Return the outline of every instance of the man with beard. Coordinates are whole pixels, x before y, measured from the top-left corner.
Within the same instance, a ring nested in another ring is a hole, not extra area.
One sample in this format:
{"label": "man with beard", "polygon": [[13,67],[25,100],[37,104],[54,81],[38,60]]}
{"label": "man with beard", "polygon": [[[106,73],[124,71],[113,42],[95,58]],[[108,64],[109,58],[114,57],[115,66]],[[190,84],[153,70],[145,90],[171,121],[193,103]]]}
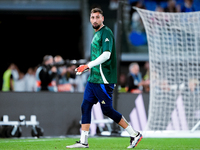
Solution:
{"label": "man with beard", "polygon": [[80,141],[73,145],[66,146],[66,148],[89,148],[88,141],[88,137],[91,120],[91,112],[92,106],[98,102],[100,103],[103,114],[114,120],[118,124],[126,130],[129,134],[131,139],[130,144],[127,148],[134,148],[142,138],[142,134],[134,130],[120,113],[113,109],[112,102],[112,96],[115,84],[117,83],[117,66],[115,44],[114,37],[112,31],[108,27],[103,24],[104,18],[102,9],[97,8],[91,9],[90,20],[95,32],[91,45],[91,61],[87,64],[81,65],[76,69],[77,75],[81,75],[81,74],[89,69],[91,69],[90,75],[85,89],[83,101],[81,107],[82,112],[81,127],[81,134]]}

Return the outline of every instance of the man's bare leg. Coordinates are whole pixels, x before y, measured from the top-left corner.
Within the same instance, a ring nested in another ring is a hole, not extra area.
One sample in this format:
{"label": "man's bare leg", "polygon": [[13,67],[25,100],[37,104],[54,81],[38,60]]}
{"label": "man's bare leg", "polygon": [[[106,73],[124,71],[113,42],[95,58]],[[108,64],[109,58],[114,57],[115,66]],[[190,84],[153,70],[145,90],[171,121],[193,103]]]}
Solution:
{"label": "man's bare leg", "polygon": [[89,131],[90,125],[91,124],[81,124],[81,130],[85,131]]}

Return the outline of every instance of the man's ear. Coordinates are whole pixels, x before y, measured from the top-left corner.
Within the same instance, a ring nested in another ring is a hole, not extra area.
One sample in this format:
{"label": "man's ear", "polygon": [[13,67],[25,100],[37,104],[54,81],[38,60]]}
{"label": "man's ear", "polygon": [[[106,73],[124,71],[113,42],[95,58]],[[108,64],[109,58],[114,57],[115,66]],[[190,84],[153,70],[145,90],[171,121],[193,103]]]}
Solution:
{"label": "man's ear", "polygon": [[104,16],[102,16],[102,20],[104,21]]}

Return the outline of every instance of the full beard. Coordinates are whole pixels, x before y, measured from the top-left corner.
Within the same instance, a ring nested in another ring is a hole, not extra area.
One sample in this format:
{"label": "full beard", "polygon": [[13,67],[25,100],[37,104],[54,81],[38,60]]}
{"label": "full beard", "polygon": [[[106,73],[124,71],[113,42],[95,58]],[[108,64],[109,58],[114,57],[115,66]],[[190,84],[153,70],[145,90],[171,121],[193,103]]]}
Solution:
{"label": "full beard", "polygon": [[100,25],[96,25],[98,26],[92,26],[93,28],[97,30],[98,29],[100,28]]}

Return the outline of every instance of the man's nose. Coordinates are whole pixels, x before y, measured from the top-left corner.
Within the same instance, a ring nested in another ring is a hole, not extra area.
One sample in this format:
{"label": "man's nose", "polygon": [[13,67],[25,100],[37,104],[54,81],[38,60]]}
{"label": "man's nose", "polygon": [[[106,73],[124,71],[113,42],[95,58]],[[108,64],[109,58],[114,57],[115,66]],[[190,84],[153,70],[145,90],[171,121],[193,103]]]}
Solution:
{"label": "man's nose", "polygon": [[94,22],[97,22],[97,18],[94,18]]}

